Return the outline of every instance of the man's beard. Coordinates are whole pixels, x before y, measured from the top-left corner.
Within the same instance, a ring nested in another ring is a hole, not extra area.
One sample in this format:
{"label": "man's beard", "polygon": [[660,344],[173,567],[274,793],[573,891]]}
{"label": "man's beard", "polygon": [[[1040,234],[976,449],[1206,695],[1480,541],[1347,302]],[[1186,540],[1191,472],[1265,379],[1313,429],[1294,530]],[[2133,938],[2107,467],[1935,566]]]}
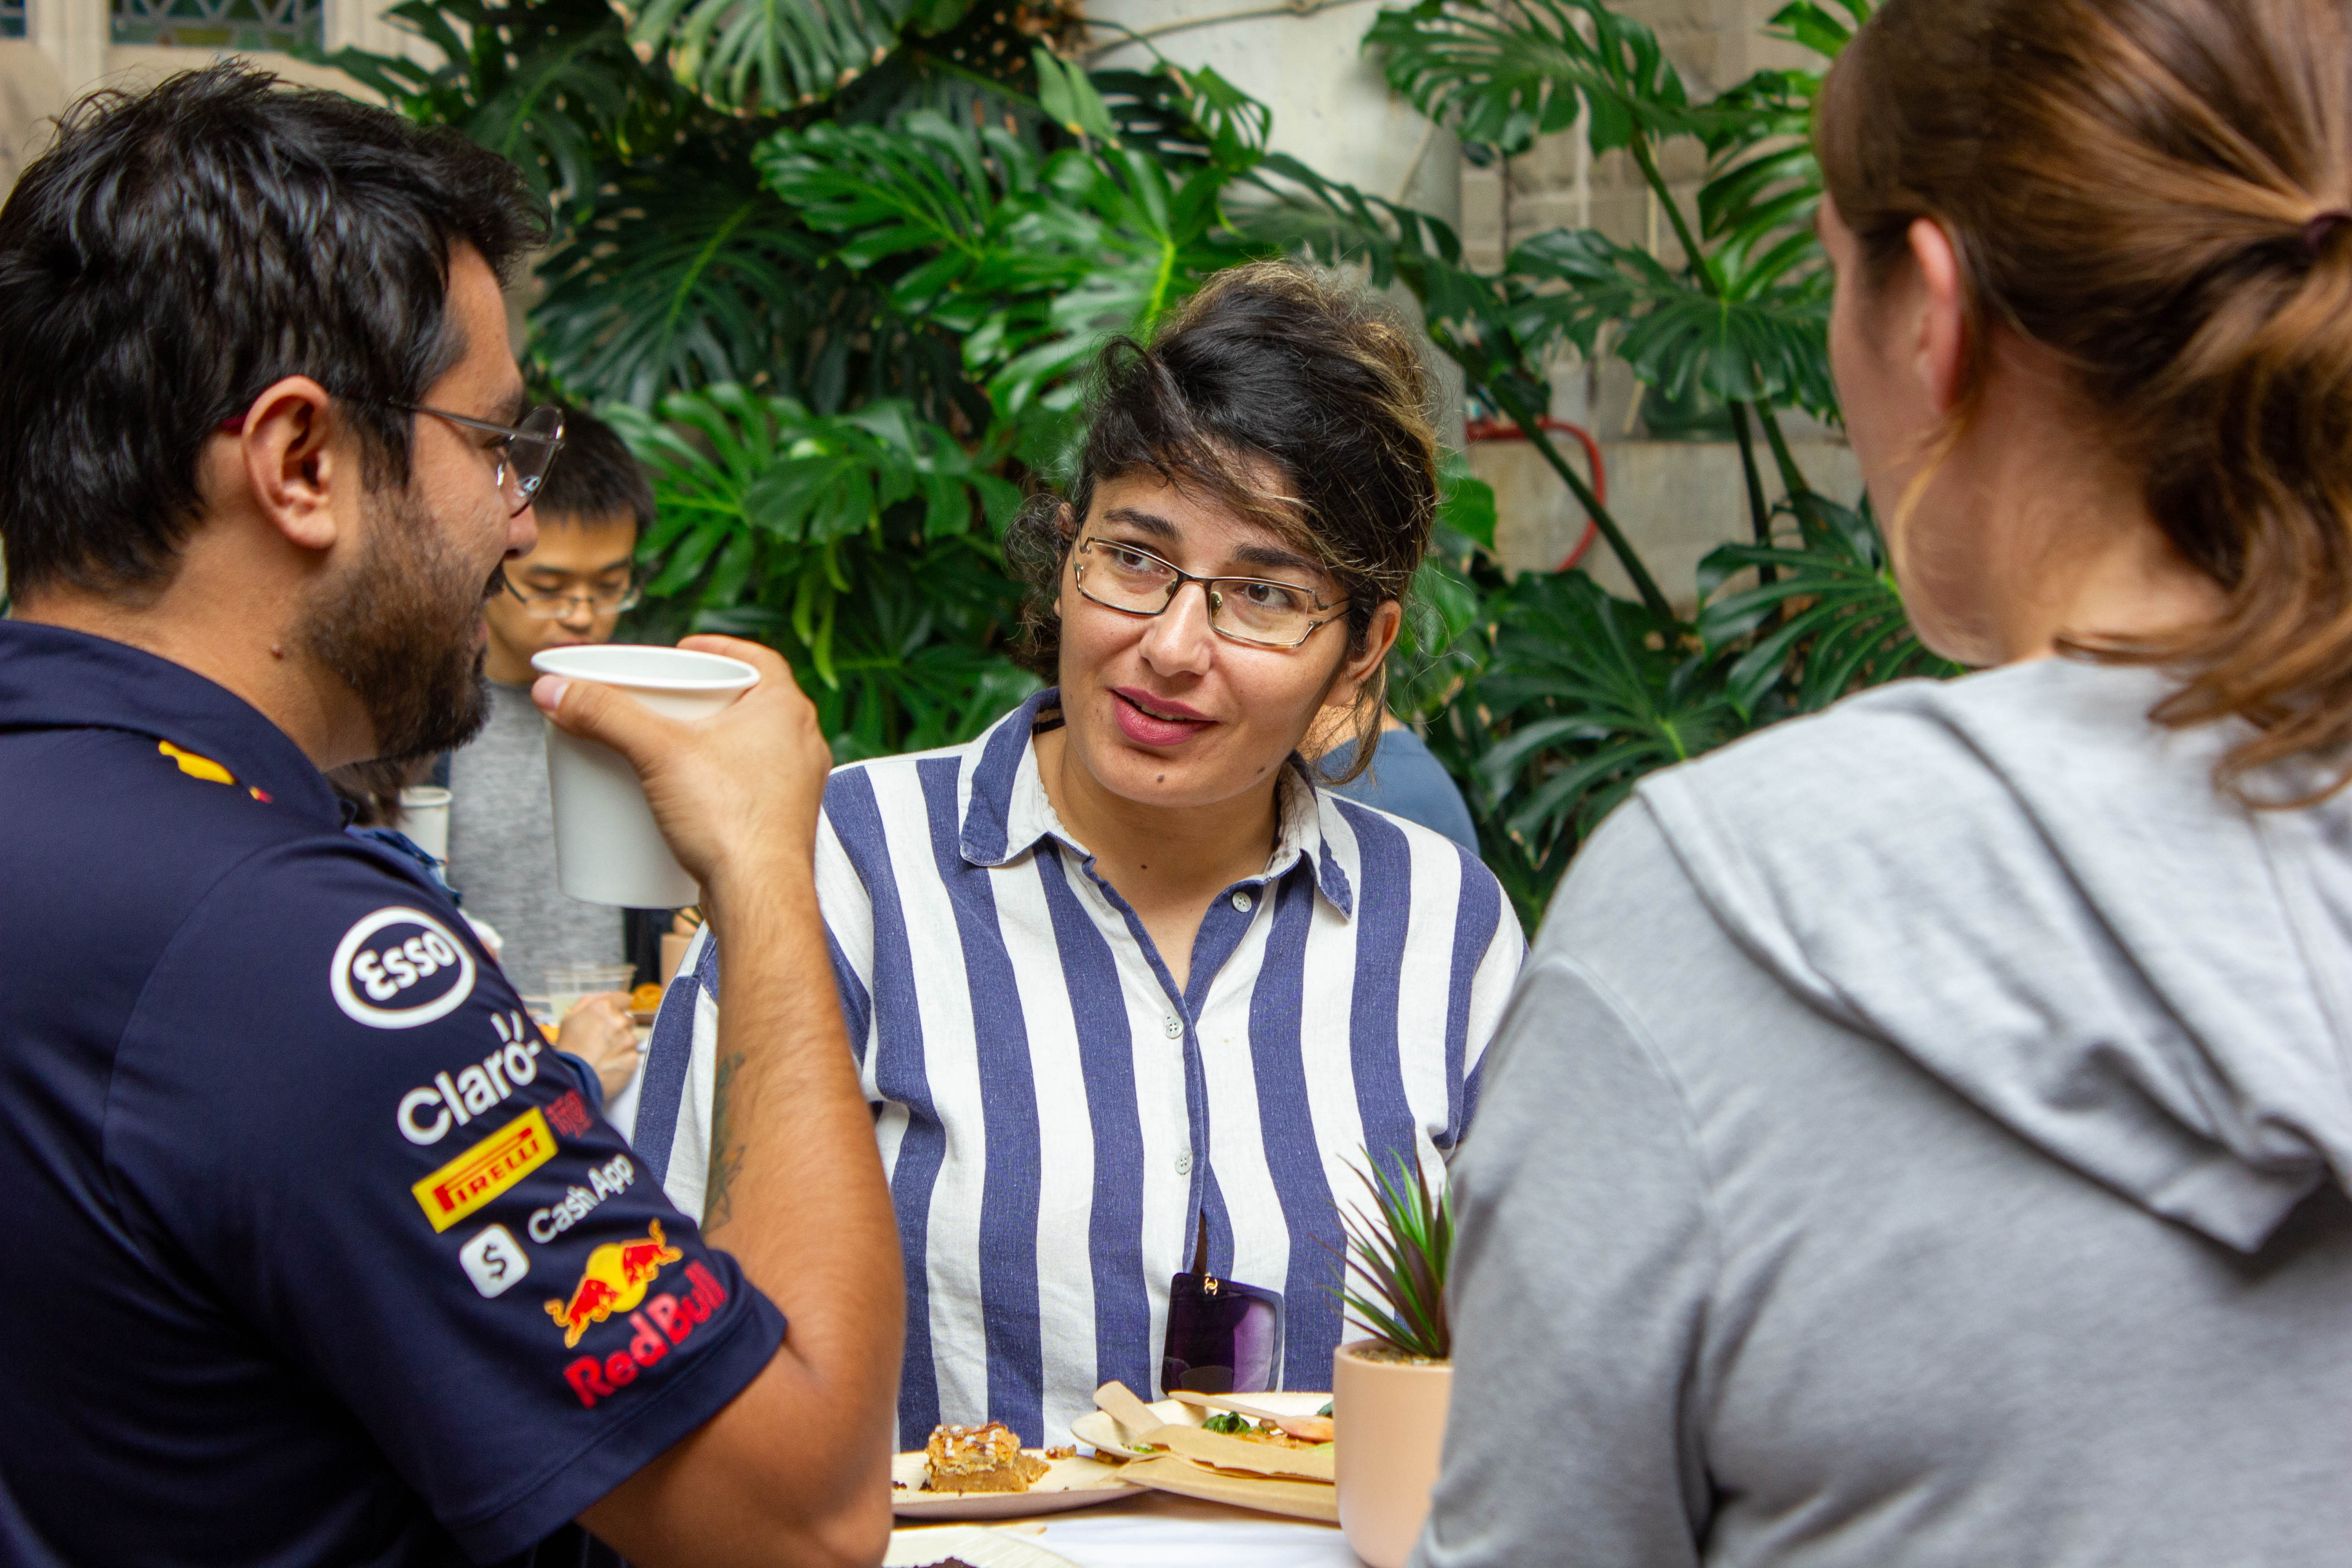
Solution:
{"label": "man's beard", "polygon": [[295,635],[303,650],[346,680],[371,719],[380,759],[407,761],[454,750],[478,734],[488,717],[489,699],[475,635],[487,591],[486,583],[447,542],[425,502],[405,490],[373,493],[365,500],[370,536],[352,569],[312,602]]}

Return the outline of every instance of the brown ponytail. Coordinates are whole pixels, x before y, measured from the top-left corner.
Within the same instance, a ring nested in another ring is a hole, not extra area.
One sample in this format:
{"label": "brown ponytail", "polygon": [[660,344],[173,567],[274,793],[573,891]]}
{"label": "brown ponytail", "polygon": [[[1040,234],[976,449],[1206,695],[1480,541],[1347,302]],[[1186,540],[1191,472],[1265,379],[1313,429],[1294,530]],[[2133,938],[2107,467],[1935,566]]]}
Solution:
{"label": "brown ponytail", "polygon": [[2179,668],[2186,681],[2152,716],[2175,727],[2238,716],[2257,729],[2223,763],[2221,783],[2240,788],[2255,771],[2296,759],[2321,764],[2326,781],[2287,804],[2305,804],[2352,783],[2352,19],[2341,0],[1889,0],[1837,63],[1823,100],[1817,140],[1829,191],[1878,276],[1903,264],[1910,222],[1933,216],[1951,232],[1968,285],[1972,347],[1995,321],[2070,360],[2121,458],[2146,475],[2147,504],[2180,552],[2228,592],[2221,620],[2170,640],[2069,647],[2083,656]]}

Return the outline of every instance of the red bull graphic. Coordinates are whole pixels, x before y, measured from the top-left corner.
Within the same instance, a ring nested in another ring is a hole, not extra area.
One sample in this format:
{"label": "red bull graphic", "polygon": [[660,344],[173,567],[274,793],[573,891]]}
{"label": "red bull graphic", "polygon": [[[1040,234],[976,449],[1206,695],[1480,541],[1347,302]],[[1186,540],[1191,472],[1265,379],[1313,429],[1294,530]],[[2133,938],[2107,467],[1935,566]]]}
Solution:
{"label": "red bull graphic", "polygon": [[646,1237],[601,1245],[592,1251],[569,1300],[547,1300],[544,1308],[557,1326],[564,1331],[566,1348],[574,1348],[591,1325],[637,1310],[662,1268],[683,1258],[682,1252],[667,1245],[658,1220],[650,1222]]}
{"label": "red bull graphic", "polygon": [[683,1344],[697,1326],[708,1321],[729,1300],[726,1289],[700,1260],[688,1264],[684,1277],[691,1289],[682,1298],[666,1292],[652,1296],[641,1310],[631,1311],[628,1321],[635,1331],[626,1348],[604,1356],[583,1355],[564,1367],[565,1379],[584,1407],[590,1408],[633,1383],[642,1369],[651,1368],[667,1354],[671,1346]]}

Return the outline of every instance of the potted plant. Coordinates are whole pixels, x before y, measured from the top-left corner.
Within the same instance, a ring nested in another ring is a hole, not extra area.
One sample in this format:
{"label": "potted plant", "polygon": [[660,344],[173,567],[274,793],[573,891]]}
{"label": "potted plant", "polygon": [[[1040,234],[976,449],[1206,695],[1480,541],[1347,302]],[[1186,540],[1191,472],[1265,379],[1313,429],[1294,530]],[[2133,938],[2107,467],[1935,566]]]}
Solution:
{"label": "potted plant", "polygon": [[1443,1187],[1433,1194],[1416,1149],[1360,1173],[1373,1202],[1373,1215],[1352,1206],[1343,1217],[1349,1243],[1340,1293],[1350,1316],[1372,1331],[1372,1337],[1342,1345],[1335,1358],[1333,1397],[1339,1514],[1348,1546],[1371,1568],[1402,1568],[1425,1520],[1442,1455],[1451,1387],[1451,1339],[1444,1290],[1454,1236],[1452,1199]]}

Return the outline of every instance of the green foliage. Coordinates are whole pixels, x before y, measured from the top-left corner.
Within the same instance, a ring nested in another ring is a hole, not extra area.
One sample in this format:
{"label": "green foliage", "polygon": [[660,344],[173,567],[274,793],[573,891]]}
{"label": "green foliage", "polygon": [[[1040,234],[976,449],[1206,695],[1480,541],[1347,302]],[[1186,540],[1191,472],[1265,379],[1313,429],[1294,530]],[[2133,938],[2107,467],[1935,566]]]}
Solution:
{"label": "green foliage", "polygon": [[1381,12],[1365,40],[1387,53],[1391,83],[1431,120],[1454,124],[1464,139],[1512,155],[1525,151],[1536,137],[1568,130],[1585,110],[1595,153],[1698,131],[1706,121],[1690,104],[1684,84],[1648,26],[1617,13],[1603,0],[1522,0],[1507,7],[1424,0],[1406,10]]}
{"label": "green foliage", "polygon": [[451,126],[514,162],[541,195],[577,207],[593,197],[608,148],[674,141],[692,109],[667,79],[647,70],[630,47],[623,21],[604,0],[523,0],[502,5],[485,0],[403,0],[383,15],[432,46],[444,58],[439,67],[348,47],[331,54],[303,51],[376,91],[412,120]]}
{"label": "green foliage", "polygon": [[995,645],[1018,608],[992,540],[1019,503],[1018,492],[942,430],[918,418],[904,402],[877,401],[846,415],[818,416],[793,400],[725,384],[663,399],[656,417],[622,403],[602,410],[646,460],[656,484],[659,520],[641,546],[653,575],[646,592],[686,614],[694,628],[760,636],[793,661],[845,757],[949,743],[983,724],[1035,686]]}
{"label": "green foliage", "polygon": [[[1726,695],[1746,717],[1779,716],[1770,704],[1776,699],[1797,712],[1818,711],[1853,689],[1913,675],[1949,676],[1958,668],[1927,652],[1911,632],[1879,532],[1868,514],[1810,495],[1802,506],[1783,510],[1797,523],[1797,541],[1762,545],[1730,543],[1713,551],[1701,565],[1698,589],[1706,601],[1696,628],[1708,650],[1742,650],[1724,676]],[[1726,584],[1747,568],[1771,573],[1758,586],[1717,596]]]}
{"label": "green foliage", "polygon": [[1516,337],[1527,352],[1538,354],[1557,342],[1571,343],[1590,359],[1610,351],[1631,365],[1638,378],[1672,399],[1706,395],[1726,403],[1793,405],[1827,416],[1836,407],[1823,346],[1829,310],[1827,279],[1816,269],[1792,285],[1780,285],[1756,268],[1741,269],[1736,283],[1753,291],[1708,295],[1643,250],[1612,242],[1596,231],[1559,229],[1538,235],[1513,252],[1508,269],[1531,288],[1516,291],[1511,312]]}
{"label": "green foliage", "polygon": [[[1367,39],[1397,89],[1469,142],[1513,153],[1583,116],[1592,153],[1627,157],[1673,229],[1680,256],[1665,258],[1589,230],[1553,230],[1522,241],[1497,276],[1470,272],[1444,226],[1267,160],[1281,210],[1255,221],[1292,244],[1403,279],[1422,300],[1434,341],[1462,365],[1474,397],[1517,424],[1583,506],[1638,589],[1638,603],[1616,599],[1579,574],[1509,582],[1469,556],[1449,579],[1484,606],[1435,661],[1423,638],[1413,714],[1471,800],[1486,857],[1531,924],[1578,843],[1647,773],[1861,687],[1906,675],[1949,673],[1912,637],[1871,518],[1817,495],[1798,468],[1777,416],[1782,408],[1837,418],[1825,345],[1831,282],[1812,230],[1822,178],[1807,139],[1822,72],[1768,70],[1708,100],[1696,100],[1648,28],[1601,0],[1423,0],[1381,15]],[[1583,478],[1536,426],[1547,398],[1543,364],[1559,349],[1621,359],[1660,399],[1685,408],[1720,407],[1740,446],[1750,502],[1747,539],[1716,550],[1699,574],[1697,619],[1683,619]],[[1796,0],[1774,18],[1778,34],[1830,58],[1869,16],[1872,0]],[[1668,185],[1659,150],[1676,138],[1697,142],[1706,168],[1695,202]],[[1763,473],[1768,456],[1788,500],[1770,505]]]}
{"label": "green foliage", "polygon": [[625,172],[600,195],[591,214],[541,267],[549,289],[534,314],[533,348],[553,379],[583,394],[648,406],[666,390],[712,383],[761,383],[815,329],[807,287],[823,257],[819,247],[788,207],[737,167],[673,164],[656,173]]}
{"label": "green foliage", "polygon": [[[1470,796],[1486,855],[1530,922],[1580,839],[1647,773],[1870,682],[1943,669],[1908,635],[1874,522],[1814,493],[1791,458],[1779,411],[1836,416],[1824,346],[1830,282],[1811,227],[1822,180],[1806,139],[1821,73],[1765,71],[1709,100],[1696,99],[1647,27],[1601,0],[1427,0],[1381,14],[1368,38],[1395,87],[1472,144],[1513,153],[1582,121],[1591,149],[1637,168],[1673,228],[1675,254],[1660,256],[1586,229],[1530,236],[1495,274],[1470,268],[1447,225],[1268,151],[1268,110],[1209,69],[1088,72],[1039,42],[1069,18],[1049,0],[646,0],[625,18],[601,0],[406,0],[392,14],[440,49],[440,67],[343,51],[334,61],[421,121],[452,124],[518,160],[562,220],[530,318],[530,353],[541,382],[612,417],[656,474],[661,520],[644,542],[650,632],[719,629],[771,640],[795,663],[844,758],[965,739],[1036,685],[1009,656],[1019,607],[998,543],[1023,493],[1058,474],[1076,439],[1083,375],[1107,337],[1145,331],[1219,268],[1280,252],[1363,264],[1377,288],[1402,282],[1480,407],[1515,421],[1589,512],[1637,591],[1621,601],[1580,574],[1507,580],[1494,561],[1494,495],[1450,460],[1434,538],[1390,668],[1392,706],[1424,733]],[[1540,430],[1551,354],[1622,359],[1660,402],[1724,420],[1739,440],[1752,506],[1701,571],[1696,617],[1684,618],[1576,466]],[[1870,0],[1797,0],[1774,19],[1779,34],[1828,58],[1869,15]],[[1682,140],[1706,162],[1695,200],[1666,184],[1660,149]],[[1766,461],[1791,500],[1769,505]]]}
{"label": "green foliage", "polygon": [[[1716,668],[1723,657],[1690,645],[1679,622],[1656,622],[1641,607],[1605,594],[1586,574],[1528,577],[1504,606],[1493,667],[1478,686],[1478,700],[1509,735],[1481,756],[1479,766],[1491,798],[1509,811],[1504,828],[1540,848],[1547,833],[1590,831],[1646,773],[1689,759],[1737,736],[1746,727]],[[1529,768],[1540,752],[1552,766]]]}
{"label": "green foliage", "polygon": [[897,45],[905,8],[887,0],[653,0],[643,7],[629,33],[633,42],[664,52],[679,79],[691,83],[714,103],[734,109],[776,111],[806,107],[840,90],[887,58]]}
{"label": "green foliage", "polygon": [[1454,1216],[1450,1190],[1442,1185],[1433,1193],[1416,1149],[1371,1159],[1372,1172],[1356,1169],[1372,1203],[1372,1214],[1353,1204],[1341,1215],[1349,1243],[1340,1296],[1344,1305],[1381,1340],[1399,1352],[1439,1361],[1449,1359],[1453,1342],[1444,1291],[1454,1237]]}

